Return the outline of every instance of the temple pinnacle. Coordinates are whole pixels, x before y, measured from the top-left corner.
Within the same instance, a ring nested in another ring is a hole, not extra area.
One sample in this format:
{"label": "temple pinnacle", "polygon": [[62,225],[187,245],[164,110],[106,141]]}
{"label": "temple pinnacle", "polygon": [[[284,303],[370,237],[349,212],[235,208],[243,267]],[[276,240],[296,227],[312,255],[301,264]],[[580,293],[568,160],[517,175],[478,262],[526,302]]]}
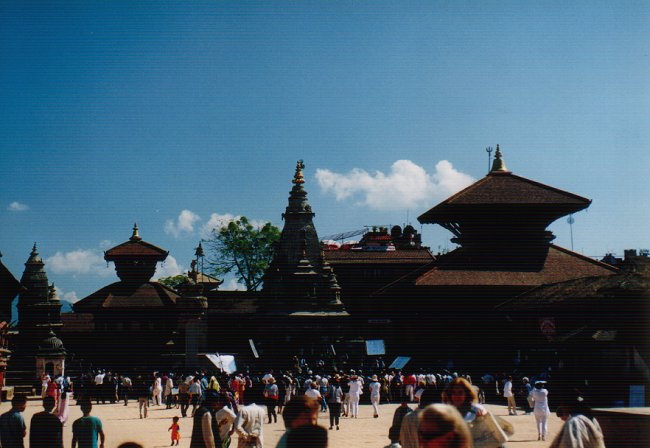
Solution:
{"label": "temple pinnacle", "polygon": [[143,239],[139,236],[139,230],[136,222],[135,224],[134,222],[133,233],[130,239],[132,241],[139,241]]}
{"label": "temple pinnacle", "polygon": [[497,143],[496,149],[495,156],[492,167],[491,172],[509,172],[506,166],[501,154],[499,145]]}
{"label": "temple pinnacle", "polygon": [[304,177],[302,171],[303,170],[305,166],[303,160],[299,160],[296,165],[296,171],[292,183],[299,185],[304,183]]}

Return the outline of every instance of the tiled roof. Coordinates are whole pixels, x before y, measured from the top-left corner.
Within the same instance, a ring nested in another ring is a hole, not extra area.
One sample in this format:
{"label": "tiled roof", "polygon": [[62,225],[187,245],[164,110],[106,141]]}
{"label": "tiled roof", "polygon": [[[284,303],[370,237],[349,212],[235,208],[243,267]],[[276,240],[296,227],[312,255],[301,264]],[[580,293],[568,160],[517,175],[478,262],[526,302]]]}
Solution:
{"label": "tiled roof", "polygon": [[568,210],[567,213],[578,211],[588,207],[591,201],[586,198],[528,179],[506,172],[495,173],[493,172],[427,211],[417,219],[422,223],[438,221],[442,215],[446,217],[450,211],[466,210],[467,207],[517,205],[523,206],[532,205],[539,210],[542,205]]}
{"label": "tiled roof", "polygon": [[62,331],[63,333],[74,332],[86,332],[94,330],[94,316],[89,313],[61,313],[61,320],[63,324]]}
{"label": "tiled roof", "polygon": [[512,310],[550,307],[559,304],[566,304],[564,305],[587,303],[594,300],[599,300],[631,296],[646,299],[650,298],[650,277],[639,274],[622,273],[615,275],[595,276],[580,278],[552,284],[540,286],[502,304],[497,308]]}
{"label": "tiled roof", "polygon": [[340,264],[397,264],[401,263],[408,264],[425,264],[433,261],[434,257],[428,249],[410,249],[406,250],[382,251],[333,250],[324,251],[326,261],[333,265]]}
{"label": "tiled roof", "polygon": [[127,241],[112,248],[105,252],[105,259],[109,261],[115,257],[138,256],[149,256],[165,259],[169,252],[159,247],[144,241]]}
{"label": "tiled roof", "polygon": [[114,308],[162,308],[175,306],[176,301],[179,296],[174,290],[156,282],[149,282],[136,286],[129,285],[122,282],[117,282],[103,288],[88,296],[73,305],[75,312],[89,312],[101,309]]}
{"label": "tiled roof", "polygon": [[[505,270],[475,269],[445,269],[441,267],[445,262],[445,257],[456,257],[455,251],[440,257],[436,266],[419,276],[415,281],[415,286],[512,286],[531,287],[583,277],[617,274],[618,269],[604,263],[597,261],[555,245],[551,245],[546,258],[540,270],[518,271],[514,269]],[[461,259],[454,262],[453,266],[462,266],[462,257],[457,257]],[[499,258],[497,253],[494,258]]]}

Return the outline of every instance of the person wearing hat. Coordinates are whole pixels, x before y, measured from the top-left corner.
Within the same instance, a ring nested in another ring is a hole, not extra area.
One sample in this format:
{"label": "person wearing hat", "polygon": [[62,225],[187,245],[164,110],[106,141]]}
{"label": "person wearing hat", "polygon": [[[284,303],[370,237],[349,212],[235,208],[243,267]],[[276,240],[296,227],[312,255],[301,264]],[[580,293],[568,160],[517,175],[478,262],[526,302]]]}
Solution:
{"label": "person wearing hat", "polygon": [[548,432],[547,420],[550,415],[550,411],[548,403],[548,391],[545,387],[547,382],[542,380],[534,382],[536,383],[532,392],[532,399],[534,402],[534,410],[533,410],[537,425],[538,435],[538,440],[544,441]]}
{"label": "person wearing hat", "polygon": [[370,400],[373,407],[374,414],[374,418],[379,418],[378,408],[380,401],[380,397],[381,385],[378,381],[377,375],[373,375],[371,378],[371,383],[369,384],[370,396]]}
{"label": "person wearing hat", "polygon": [[270,376],[270,377],[266,379],[266,384],[264,389],[263,394],[267,408],[268,416],[268,423],[277,422],[277,417],[276,408],[278,404],[279,396],[279,389],[277,385],[274,377]]}

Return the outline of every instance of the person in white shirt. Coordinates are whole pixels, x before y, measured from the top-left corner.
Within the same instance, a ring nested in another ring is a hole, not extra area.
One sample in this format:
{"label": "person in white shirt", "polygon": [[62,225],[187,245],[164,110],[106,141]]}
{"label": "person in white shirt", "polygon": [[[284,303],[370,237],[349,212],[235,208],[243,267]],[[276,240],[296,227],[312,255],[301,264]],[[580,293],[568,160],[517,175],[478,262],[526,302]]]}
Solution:
{"label": "person in white shirt", "polygon": [[239,414],[235,421],[235,428],[239,436],[238,441],[238,448],[263,448],[263,422],[266,414],[263,408],[253,403],[251,405],[239,407]]}
{"label": "person in white shirt", "polygon": [[374,413],[374,419],[379,417],[378,407],[380,402],[380,395],[381,385],[378,381],[377,375],[373,375],[371,379],[371,383],[369,385],[370,395],[370,399],[373,407]]}
{"label": "person in white shirt", "polygon": [[545,387],[546,381],[536,381],[534,388],[532,391],[532,399],[534,402],[534,409],[533,411],[536,421],[538,433],[538,440],[544,441],[548,433],[547,419],[550,415],[550,411],[548,403],[548,391]]}
{"label": "person in white shirt", "polygon": [[348,384],[350,387],[349,391],[350,403],[350,418],[358,418],[358,414],[359,406],[360,395],[363,393],[362,389],[362,385],[357,376],[353,374]]}
{"label": "person in white shirt", "polygon": [[503,387],[503,396],[507,399],[507,403],[509,415],[516,415],[516,404],[514,394],[512,389],[513,387],[512,380],[512,376],[508,376],[506,381]]}
{"label": "person in white shirt", "polygon": [[306,396],[320,403],[322,399],[322,397],[318,389],[318,384],[315,382],[313,382],[310,387],[305,393],[305,397]]}

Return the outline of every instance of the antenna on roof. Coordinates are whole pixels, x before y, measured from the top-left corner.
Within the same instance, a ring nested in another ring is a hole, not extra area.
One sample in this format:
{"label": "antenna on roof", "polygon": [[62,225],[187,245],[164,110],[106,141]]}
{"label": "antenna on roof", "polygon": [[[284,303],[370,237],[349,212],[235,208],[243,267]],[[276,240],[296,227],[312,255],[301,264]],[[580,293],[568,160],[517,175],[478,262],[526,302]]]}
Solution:
{"label": "antenna on roof", "polygon": [[485,149],[488,154],[488,174],[491,170],[491,154],[493,150],[493,148],[491,147],[486,147]]}
{"label": "antenna on roof", "polygon": [[571,213],[567,219],[567,223],[570,225],[570,229],[571,247],[572,252],[574,249],[573,235],[572,226],[574,224],[575,220],[573,217],[573,213],[572,215]]}

